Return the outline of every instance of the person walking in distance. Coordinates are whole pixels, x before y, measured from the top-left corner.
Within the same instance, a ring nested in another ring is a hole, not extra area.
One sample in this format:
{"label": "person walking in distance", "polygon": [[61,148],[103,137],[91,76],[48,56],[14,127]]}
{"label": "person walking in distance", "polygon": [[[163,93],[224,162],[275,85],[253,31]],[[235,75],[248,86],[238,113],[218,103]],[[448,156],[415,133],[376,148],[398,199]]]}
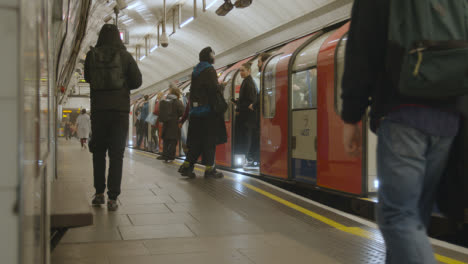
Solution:
{"label": "person walking in distance", "polygon": [[116,25],[106,24],[101,29],[96,46],[87,53],[85,64],[85,80],[90,83],[91,93],[91,107],[92,111],[91,120],[93,139],[90,146],[93,157],[94,186],[96,190],[92,205],[100,205],[105,203],[104,192],[106,188],[106,179],[105,175],[106,165],[106,153],[109,157],[109,169],[107,181],[108,195],[107,207],[111,212],[119,209],[116,200],[121,191],[122,169],[129,124],[130,100],[130,90],[137,89],[142,83],[141,73],[132,55],[127,51],[120,38],[120,34]]}
{"label": "person walking in distance", "polygon": [[81,113],[78,117],[76,122],[77,128],[77,135],[80,140],[81,146],[82,149],[86,149],[87,145],[87,140],[89,136],[91,127],[90,120],[90,118],[88,114],[86,114],[86,109],[81,109]]}

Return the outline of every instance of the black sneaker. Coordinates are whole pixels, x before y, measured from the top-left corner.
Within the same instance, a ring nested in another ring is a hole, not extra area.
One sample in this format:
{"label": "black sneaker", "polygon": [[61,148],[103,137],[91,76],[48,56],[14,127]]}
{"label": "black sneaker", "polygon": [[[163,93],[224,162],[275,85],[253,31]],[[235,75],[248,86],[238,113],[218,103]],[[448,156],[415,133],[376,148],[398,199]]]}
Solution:
{"label": "black sneaker", "polygon": [[95,195],[92,201],[92,205],[95,206],[99,206],[105,204],[105,198],[104,194],[95,194]]}
{"label": "black sneaker", "polygon": [[210,170],[205,170],[204,177],[206,178],[210,178],[219,179],[224,177],[223,173],[219,172],[214,168]]}
{"label": "black sneaker", "polygon": [[193,171],[194,167],[193,166],[189,166],[187,167],[182,165],[179,169],[178,172],[183,176],[191,178],[195,178],[196,176],[196,175]]}
{"label": "black sneaker", "polygon": [[116,211],[118,209],[118,205],[116,200],[112,200],[110,198],[107,203],[108,212],[109,211]]}

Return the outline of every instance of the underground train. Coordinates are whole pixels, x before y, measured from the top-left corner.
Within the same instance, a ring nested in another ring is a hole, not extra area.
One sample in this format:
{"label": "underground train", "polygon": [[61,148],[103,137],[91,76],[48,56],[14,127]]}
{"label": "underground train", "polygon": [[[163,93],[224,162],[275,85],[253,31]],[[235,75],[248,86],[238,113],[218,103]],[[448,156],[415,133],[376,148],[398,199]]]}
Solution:
{"label": "underground train", "polygon": [[[260,73],[256,66],[259,53],[217,69],[220,83],[225,82],[224,98],[229,102],[231,98],[237,99],[242,81],[239,70],[243,63],[252,62],[252,76],[259,90],[260,104],[260,162],[257,174],[263,177],[267,177],[310,185],[324,189],[355,196],[366,197],[375,193],[378,187],[378,181],[376,177],[376,136],[370,132],[367,117],[363,118],[363,148],[361,157],[351,157],[346,154],[342,145],[343,125],[339,115],[341,108],[341,81],[344,69],[344,58],[349,22],[345,22],[277,45],[261,51],[271,53]],[[228,138],[228,143],[216,147],[216,166],[233,169],[241,167],[244,161],[242,156],[234,154],[236,127],[236,117],[232,104],[224,115]],[[136,147],[137,138],[135,125],[136,111],[145,102],[140,94],[132,98],[128,146]],[[148,125],[148,136],[140,148],[153,152],[162,150],[161,140],[151,136],[151,127]],[[150,112],[154,108],[157,98],[163,98],[168,90],[149,95]],[[178,85],[184,95],[188,94],[190,87],[189,75],[183,80],[179,80]],[[178,155],[184,156],[184,145],[188,122],[181,128],[181,142]],[[187,98],[182,99],[186,105]]]}

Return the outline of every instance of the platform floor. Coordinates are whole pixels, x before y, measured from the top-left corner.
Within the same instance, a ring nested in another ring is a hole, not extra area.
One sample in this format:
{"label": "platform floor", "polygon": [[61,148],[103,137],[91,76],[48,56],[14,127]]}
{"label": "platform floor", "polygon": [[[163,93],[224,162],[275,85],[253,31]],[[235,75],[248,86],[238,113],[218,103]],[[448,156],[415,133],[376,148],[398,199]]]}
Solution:
{"label": "platform floor", "polygon": [[[155,160],[155,155],[127,149],[124,165],[122,193],[119,199],[120,209],[116,212],[108,212],[106,208],[93,208],[95,222],[93,226],[69,230],[52,254],[52,264],[152,264],[156,263],[171,264],[262,264],[359,263],[383,263],[385,255],[384,244],[379,232],[372,223],[326,207],[246,176],[225,172],[226,178],[204,180],[200,167],[196,171],[198,178],[191,180],[180,177],[177,172],[178,163],[168,164]],[[77,140],[67,141],[59,139],[59,150],[58,178],[62,181],[77,181],[87,187],[90,202],[93,194],[91,154],[86,150],[81,150]],[[468,250],[433,240],[439,263],[468,263]]]}

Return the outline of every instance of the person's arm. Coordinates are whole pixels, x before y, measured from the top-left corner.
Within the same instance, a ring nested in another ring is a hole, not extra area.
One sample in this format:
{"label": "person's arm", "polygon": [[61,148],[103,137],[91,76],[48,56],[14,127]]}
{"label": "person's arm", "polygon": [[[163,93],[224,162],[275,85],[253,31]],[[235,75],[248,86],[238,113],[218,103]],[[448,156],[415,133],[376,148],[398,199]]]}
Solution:
{"label": "person's arm", "polygon": [[346,48],[345,70],[342,82],[342,94],[343,104],[341,117],[344,122],[343,141],[345,151],[352,156],[360,156],[362,146],[361,131],[358,124],[370,103],[370,98],[376,88],[378,78],[384,70],[386,45],[387,41],[386,37],[388,24],[388,1],[364,0],[355,0],[352,11],[352,15]]}
{"label": "person's arm", "polygon": [[377,81],[379,77],[384,70],[385,64],[385,53],[387,45],[388,9],[388,1],[374,0],[355,0],[353,8],[351,22],[346,45],[345,64],[345,68],[342,83],[342,92],[343,106],[341,116],[344,122],[352,124],[358,123],[361,119],[370,103],[369,99],[377,85]]}
{"label": "person's arm", "polygon": [[127,79],[127,83],[130,90],[132,90],[136,89],[140,87],[142,83],[142,76],[137,64],[132,55],[127,52],[127,60],[128,66],[126,75]]}
{"label": "person's arm", "polygon": [[85,59],[84,70],[84,76],[85,80],[87,83],[91,83],[91,60],[92,52],[90,49],[87,54]]}
{"label": "person's arm", "polygon": [[208,72],[206,84],[207,94],[209,98],[208,99],[209,103],[211,106],[215,105],[216,99],[216,95],[219,83],[218,82],[217,75],[215,69],[212,67],[211,66],[208,70]]}
{"label": "person's arm", "polygon": [[188,99],[186,104],[184,113],[180,119],[179,122],[181,124],[183,124],[188,118],[190,110],[190,99]]}
{"label": "person's arm", "polygon": [[254,83],[246,80],[246,82],[244,88],[243,96],[242,100],[239,100],[239,109],[241,112],[248,111],[249,111],[249,107],[256,101],[256,89]]}

